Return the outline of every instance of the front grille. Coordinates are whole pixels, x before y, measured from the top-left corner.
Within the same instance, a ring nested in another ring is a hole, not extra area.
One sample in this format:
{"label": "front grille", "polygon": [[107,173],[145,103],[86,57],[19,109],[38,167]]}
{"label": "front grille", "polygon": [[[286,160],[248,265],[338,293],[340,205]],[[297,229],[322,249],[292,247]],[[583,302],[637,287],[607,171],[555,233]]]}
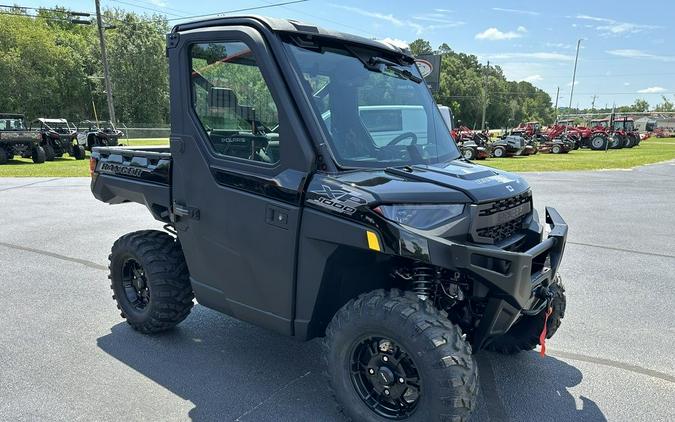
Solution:
{"label": "front grille", "polygon": [[508,198],[485,204],[477,205],[477,210],[473,224],[472,236],[474,241],[482,243],[496,243],[508,238],[513,235],[522,228],[526,216],[530,214],[532,210],[531,199],[531,193],[529,190],[521,194]]}
{"label": "front grille", "polygon": [[476,233],[477,233],[479,237],[492,239],[495,243],[508,238],[518,231],[522,226],[523,221],[524,217],[518,217],[512,221],[494,226],[481,229],[478,229]]}
{"label": "front grille", "polygon": [[521,194],[510,198],[497,201],[490,203],[487,207],[480,209],[478,216],[486,216],[490,215],[516,207],[525,203],[529,202],[531,197],[531,193],[529,190]]}

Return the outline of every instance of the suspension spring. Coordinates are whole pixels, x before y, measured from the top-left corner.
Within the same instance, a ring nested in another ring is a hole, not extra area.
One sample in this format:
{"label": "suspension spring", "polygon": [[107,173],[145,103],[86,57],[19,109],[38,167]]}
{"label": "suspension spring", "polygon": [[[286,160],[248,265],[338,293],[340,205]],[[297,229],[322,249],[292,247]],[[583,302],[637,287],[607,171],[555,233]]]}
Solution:
{"label": "suspension spring", "polygon": [[432,294],[434,284],[436,280],[436,272],[434,268],[429,266],[418,266],[413,269],[412,281],[413,285],[413,290],[420,299],[425,300]]}

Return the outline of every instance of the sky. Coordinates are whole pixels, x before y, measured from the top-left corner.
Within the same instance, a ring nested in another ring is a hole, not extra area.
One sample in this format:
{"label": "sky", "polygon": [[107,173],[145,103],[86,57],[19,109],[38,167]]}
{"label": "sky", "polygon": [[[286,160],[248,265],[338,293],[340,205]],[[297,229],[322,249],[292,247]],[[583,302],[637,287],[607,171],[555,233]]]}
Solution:
{"label": "sky", "polygon": [[[479,2],[447,0],[407,1],[330,1],[309,0],[298,3],[230,14],[256,14],[300,20],[327,28],[377,39],[387,38],[408,43],[418,38],[429,40],[434,48],[445,42],[455,51],[476,55],[481,62],[500,66],[508,79],[528,81],[549,93],[555,102],[556,88],[560,88],[559,106],[569,106],[576,46],[580,38],[581,44],[572,106],[590,107],[595,96],[595,107],[630,104],[638,97],[647,100],[652,107],[662,101],[661,96],[666,95],[671,102],[675,99],[675,38],[670,26],[675,19],[675,2],[671,0],[634,2],[575,0],[560,2],[538,1],[503,2],[492,0]],[[101,0],[104,7],[132,10],[139,13],[164,14],[174,23],[186,21],[185,17],[263,6],[290,0],[230,0],[226,2],[209,0],[174,1],[166,0]],[[77,11],[94,11],[94,0],[58,0],[58,4]],[[21,6],[54,7],[55,1],[35,1],[13,0]]]}

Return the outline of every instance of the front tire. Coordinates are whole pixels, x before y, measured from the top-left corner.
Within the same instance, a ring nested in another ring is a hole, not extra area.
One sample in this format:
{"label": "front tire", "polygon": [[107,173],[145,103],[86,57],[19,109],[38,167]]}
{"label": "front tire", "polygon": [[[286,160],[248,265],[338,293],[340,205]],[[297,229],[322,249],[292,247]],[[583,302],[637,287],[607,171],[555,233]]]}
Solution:
{"label": "front tire", "polygon": [[37,164],[45,163],[46,159],[46,154],[44,149],[41,146],[37,146],[33,148],[31,155],[32,161]]}
{"label": "front tire", "polygon": [[[503,354],[513,354],[523,351],[533,350],[539,343],[539,336],[544,326],[546,309],[539,314],[532,316],[524,316],[513,325],[508,332],[496,338],[489,343],[486,348],[489,350]],[[559,275],[557,275],[550,288],[553,294],[551,301],[551,306],[553,310],[547,321],[547,339],[551,338],[557,331],[565,314],[566,302],[565,290]]]}
{"label": "front tire", "polygon": [[496,158],[501,158],[505,156],[506,154],[506,152],[504,148],[500,146],[498,146],[494,148],[492,155]]}
{"label": "front tire", "polygon": [[45,146],[43,148],[45,152],[45,157],[46,161],[54,161],[55,157],[55,152],[54,148],[50,145],[49,144],[45,144]]}
{"label": "front tire", "polygon": [[144,230],[122,236],[114,243],[109,259],[109,264],[111,287],[114,293],[113,298],[121,312],[121,316],[137,331],[147,334],[156,333],[170,329],[185,319],[192,309],[194,297],[185,260],[179,243],[167,233],[153,230]]}
{"label": "front tire", "polygon": [[381,422],[389,420],[432,421],[450,420],[465,421],[475,407],[478,387],[477,367],[471,354],[471,347],[463,339],[460,330],[447,319],[447,315],[428,302],[421,300],[411,292],[394,291],[378,290],[364,294],[344,305],[336,314],[327,329],[323,347],[323,356],[329,385],[344,414],[353,421]]}

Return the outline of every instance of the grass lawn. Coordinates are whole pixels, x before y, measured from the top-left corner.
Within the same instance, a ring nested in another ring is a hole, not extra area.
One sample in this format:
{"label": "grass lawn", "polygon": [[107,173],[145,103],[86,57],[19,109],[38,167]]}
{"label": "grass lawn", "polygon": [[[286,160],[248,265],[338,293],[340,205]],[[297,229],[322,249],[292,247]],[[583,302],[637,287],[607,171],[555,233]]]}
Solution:
{"label": "grass lawn", "polygon": [[[620,169],[675,159],[675,138],[665,138],[661,139],[651,138],[632,149],[610,150],[606,152],[582,149],[565,154],[556,155],[552,154],[539,154],[532,156],[482,160],[477,163],[509,171],[523,172],[536,171],[594,170],[603,169]],[[32,163],[31,159],[15,159],[4,165],[0,165],[0,177],[62,177],[89,176],[89,160],[78,161],[68,157],[37,165]],[[123,144],[131,146],[143,146],[168,145],[168,138],[145,138],[141,139],[124,140]]]}
{"label": "grass lawn", "polygon": [[[36,165],[29,159],[15,158],[4,165],[0,165],[0,177],[66,177],[89,176],[89,159],[78,161],[73,158],[66,156],[64,157],[55,159],[54,161]],[[140,139],[120,140],[121,144],[132,146],[147,146],[168,145],[168,138],[138,138]],[[89,152],[86,156],[89,157]]]}
{"label": "grass lawn", "polygon": [[603,151],[595,151],[587,149],[581,149],[564,154],[537,154],[529,157],[495,158],[480,161],[478,163],[508,171],[521,172],[555,171],[615,169],[624,169],[657,162],[675,159],[675,138],[650,138],[634,148]]}

